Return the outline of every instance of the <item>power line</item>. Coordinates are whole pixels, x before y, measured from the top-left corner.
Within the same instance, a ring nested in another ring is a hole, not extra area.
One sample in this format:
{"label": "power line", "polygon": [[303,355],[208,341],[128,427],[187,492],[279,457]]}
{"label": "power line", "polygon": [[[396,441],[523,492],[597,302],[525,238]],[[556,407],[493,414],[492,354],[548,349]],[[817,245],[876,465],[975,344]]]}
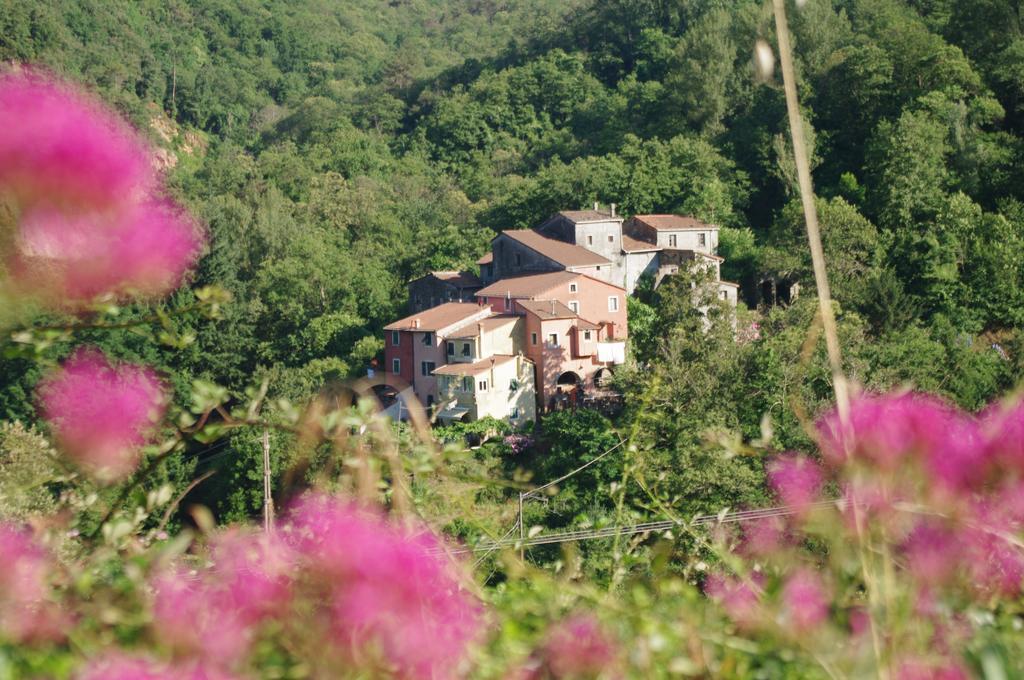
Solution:
{"label": "power line", "polygon": [[577,530],[536,536],[521,540],[504,538],[497,541],[482,543],[476,546],[466,546],[449,550],[449,554],[463,554],[481,552],[487,554],[501,548],[524,547],[607,538],[668,530],[676,527],[697,526],[720,523],[732,523],[787,516],[808,510],[825,508],[838,505],[843,506],[847,501],[839,499],[814,503],[803,506],[780,506],[728,513],[700,515],[687,522],[682,520],[664,520],[631,525],[620,525],[594,529]]}
{"label": "power line", "polygon": [[523,494],[523,500],[533,497],[539,492],[555,485],[575,475],[604,458],[619,448],[625,443],[626,439],[620,439],[619,442],[598,456],[566,474],[554,480],[550,481]]}

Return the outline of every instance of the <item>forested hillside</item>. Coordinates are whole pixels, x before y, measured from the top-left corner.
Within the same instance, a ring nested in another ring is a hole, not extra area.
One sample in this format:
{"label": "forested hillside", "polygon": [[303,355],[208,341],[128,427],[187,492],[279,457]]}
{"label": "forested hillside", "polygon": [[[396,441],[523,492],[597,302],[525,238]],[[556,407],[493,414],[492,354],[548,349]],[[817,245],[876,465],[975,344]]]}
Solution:
{"label": "forested hillside", "polygon": [[[742,323],[760,322],[759,339],[737,344],[727,332],[703,336],[680,301],[663,291],[631,303],[635,355],[651,372],[621,377],[633,404],[652,404],[651,447],[677,461],[693,455],[709,426],[757,437],[764,412],[773,415],[778,446],[806,444],[796,415],[826,403],[830,388],[822,356],[799,357],[813,314],[813,290],[779,81],[758,79],[751,60],[756,39],[775,40],[767,7],[752,1],[359,0],[347,3],[324,0],[40,0],[0,0],[0,59],[40,64],[91,86],[143,129],[159,147],[174,189],[209,226],[212,242],[194,283],[220,283],[234,295],[220,322],[177,318],[178,332],[197,336],[183,351],[163,354],[127,331],[91,338],[115,355],[154,363],[171,374],[183,400],[190,380],[202,378],[239,391],[267,376],[273,395],[301,399],[331,380],[359,375],[382,347],[380,328],[404,310],[406,281],[435,268],[472,267],[496,229],[532,226],[554,210],[615,201],[623,212],[682,212],[722,225],[723,277],[738,281],[751,308],[764,274],[802,281],[804,298],[792,306],[743,316]],[[1024,355],[1024,43],[1019,5],[1011,0],[811,0],[792,15],[798,67],[825,243],[850,374],[869,388],[911,383],[976,409],[1018,381]],[[0,418],[33,420],[34,364],[14,357],[0,363]],[[723,480],[754,473],[730,459]],[[55,359],[72,349],[59,343],[47,350]],[[727,498],[739,482],[717,480]],[[232,445],[253,454],[256,439]],[[698,505],[714,506],[718,499],[705,493]]]}

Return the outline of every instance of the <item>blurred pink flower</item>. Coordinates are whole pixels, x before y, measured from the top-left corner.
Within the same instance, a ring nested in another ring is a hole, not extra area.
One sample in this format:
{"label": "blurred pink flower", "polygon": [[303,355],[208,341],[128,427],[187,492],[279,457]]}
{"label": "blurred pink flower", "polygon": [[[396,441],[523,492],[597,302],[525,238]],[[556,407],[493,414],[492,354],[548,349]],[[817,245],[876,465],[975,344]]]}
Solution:
{"label": "blurred pink flower", "polygon": [[102,211],[150,191],[155,181],[150,152],[132,128],[95,98],[39,72],[21,71],[0,76],[0,194],[14,198],[20,212],[40,203],[65,207],[68,212]]}
{"label": "blurred pink flower", "polygon": [[800,568],[786,578],[781,596],[787,619],[796,633],[808,633],[825,621],[828,617],[830,598],[826,587],[819,574],[808,568]]}
{"label": "blurred pink flower", "polygon": [[959,662],[947,659],[932,659],[928,660],[914,659],[908,659],[898,663],[895,680],[969,680],[970,675]]}
{"label": "blurred pink flower", "polygon": [[38,296],[56,306],[71,307],[105,294],[112,294],[117,297],[160,297],[176,289],[195,262],[202,248],[203,238],[201,231],[182,210],[166,199],[127,204],[117,211],[68,216],[53,208],[37,208],[23,214],[14,249],[8,263],[14,285],[25,294]]}
{"label": "blurred pink flower", "polygon": [[165,572],[154,579],[153,626],[161,641],[180,651],[204,660],[214,667],[228,669],[241,660],[249,650],[257,626],[273,614],[281,615],[287,608],[291,594],[292,561],[289,549],[276,536],[233,529],[214,539],[211,552],[212,566],[195,572],[178,569]]}
{"label": "blurred pink flower", "polygon": [[708,575],[704,585],[704,590],[707,596],[719,603],[731,619],[741,626],[746,627],[751,627],[757,623],[761,617],[759,584],[754,583],[753,579],[745,580],[717,573]]}
{"label": "blurred pink flower", "polygon": [[442,545],[428,529],[413,530],[387,521],[380,515],[340,499],[319,495],[305,496],[293,510],[288,531],[311,577],[328,592],[332,631],[355,658],[376,648],[402,678],[444,678],[457,676],[470,644],[482,630],[480,605],[461,587],[456,568],[442,552]]}
{"label": "blurred pink flower", "polygon": [[790,541],[786,532],[787,528],[782,518],[778,517],[767,517],[742,521],[742,540],[739,546],[739,553],[751,557],[763,557],[776,553]]}
{"label": "blurred pink flower", "polygon": [[231,676],[221,671],[196,664],[173,665],[142,656],[131,656],[121,652],[115,652],[104,658],[91,661],[75,676],[75,680],[231,680]]}
{"label": "blurred pink flower", "polygon": [[908,571],[922,584],[935,586],[946,583],[955,573],[958,559],[962,557],[960,538],[949,528],[935,521],[925,521],[918,524],[912,531],[902,546]]}
{"label": "blurred pink flower", "polygon": [[1024,402],[1019,402],[1011,408],[995,405],[986,410],[981,419],[981,429],[985,437],[988,455],[1005,469],[1019,476],[1024,476]]}
{"label": "blurred pink flower", "polygon": [[854,400],[851,406],[849,427],[845,433],[837,413],[832,411],[817,422],[822,453],[826,461],[835,466],[841,466],[851,459],[870,464],[884,471],[893,471],[912,461],[919,465],[944,489],[954,491],[976,487],[984,480],[986,473],[984,448],[980,444],[979,431],[974,419],[934,397],[920,394],[909,393],[896,395],[867,395]]}
{"label": "blurred pink flower", "polygon": [[821,469],[817,463],[808,457],[794,454],[788,454],[774,459],[768,466],[768,483],[784,505],[793,506],[800,512],[806,511],[811,505],[819,500],[824,478]]}
{"label": "blurred pink flower", "polygon": [[62,638],[68,622],[55,603],[48,600],[49,588],[48,580],[52,573],[50,557],[47,551],[35,542],[29,534],[8,524],[0,523],[0,554],[4,561],[4,567],[0,571],[0,637],[19,642],[51,641]]}
{"label": "blurred pink flower", "polygon": [[137,466],[141,447],[154,431],[164,412],[166,399],[161,382],[150,368],[134,365],[113,365],[96,349],[79,348],[64,364],[62,368],[45,377],[38,389],[43,416],[50,423],[59,446],[75,462],[100,480],[113,481],[130,474]]}
{"label": "blurred pink flower", "polygon": [[540,651],[543,665],[554,678],[590,678],[599,676],[608,677],[615,673],[620,651],[617,643],[602,627],[598,621],[590,614],[576,614],[553,625],[549,630]]}

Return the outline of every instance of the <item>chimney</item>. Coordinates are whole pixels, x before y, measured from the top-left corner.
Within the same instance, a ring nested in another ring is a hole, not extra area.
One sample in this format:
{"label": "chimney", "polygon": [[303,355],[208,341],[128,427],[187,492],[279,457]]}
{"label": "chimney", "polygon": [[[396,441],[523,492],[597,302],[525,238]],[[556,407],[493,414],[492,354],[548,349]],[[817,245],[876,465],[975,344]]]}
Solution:
{"label": "chimney", "polygon": [[611,216],[614,217],[616,216],[616,207],[617,207],[615,203],[611,203],[609,204],[610,206]]}
{"label": "chimney", "polygon": [[556,312],[555,309],[555,301],[551,299],[551,315],[554,316]]}
{"label": "chimney", "polygon": [[417,329],[420,327],[420,323],[421,323],[419,318],[415,318],[413,321],[413,328]]}

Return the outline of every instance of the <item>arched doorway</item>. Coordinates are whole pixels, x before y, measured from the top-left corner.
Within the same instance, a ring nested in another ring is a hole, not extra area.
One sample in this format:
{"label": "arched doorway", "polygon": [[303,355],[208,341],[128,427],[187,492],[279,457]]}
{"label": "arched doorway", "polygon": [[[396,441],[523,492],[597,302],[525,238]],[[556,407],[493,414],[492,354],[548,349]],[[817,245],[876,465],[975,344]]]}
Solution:
{"label": "arched doorway", "polygon": [[607,367],[603,367],[596,372],[594,378],[595,386],[600,389],[608,389],[613,375],[612,370]]}
{"label": "arched doorway", "polygon": [[566,371],[559,376],[557,380],[557,384],[561,390],[561,388],[569,388],[581,386],[582,381],[578,374],[572,371]]}

